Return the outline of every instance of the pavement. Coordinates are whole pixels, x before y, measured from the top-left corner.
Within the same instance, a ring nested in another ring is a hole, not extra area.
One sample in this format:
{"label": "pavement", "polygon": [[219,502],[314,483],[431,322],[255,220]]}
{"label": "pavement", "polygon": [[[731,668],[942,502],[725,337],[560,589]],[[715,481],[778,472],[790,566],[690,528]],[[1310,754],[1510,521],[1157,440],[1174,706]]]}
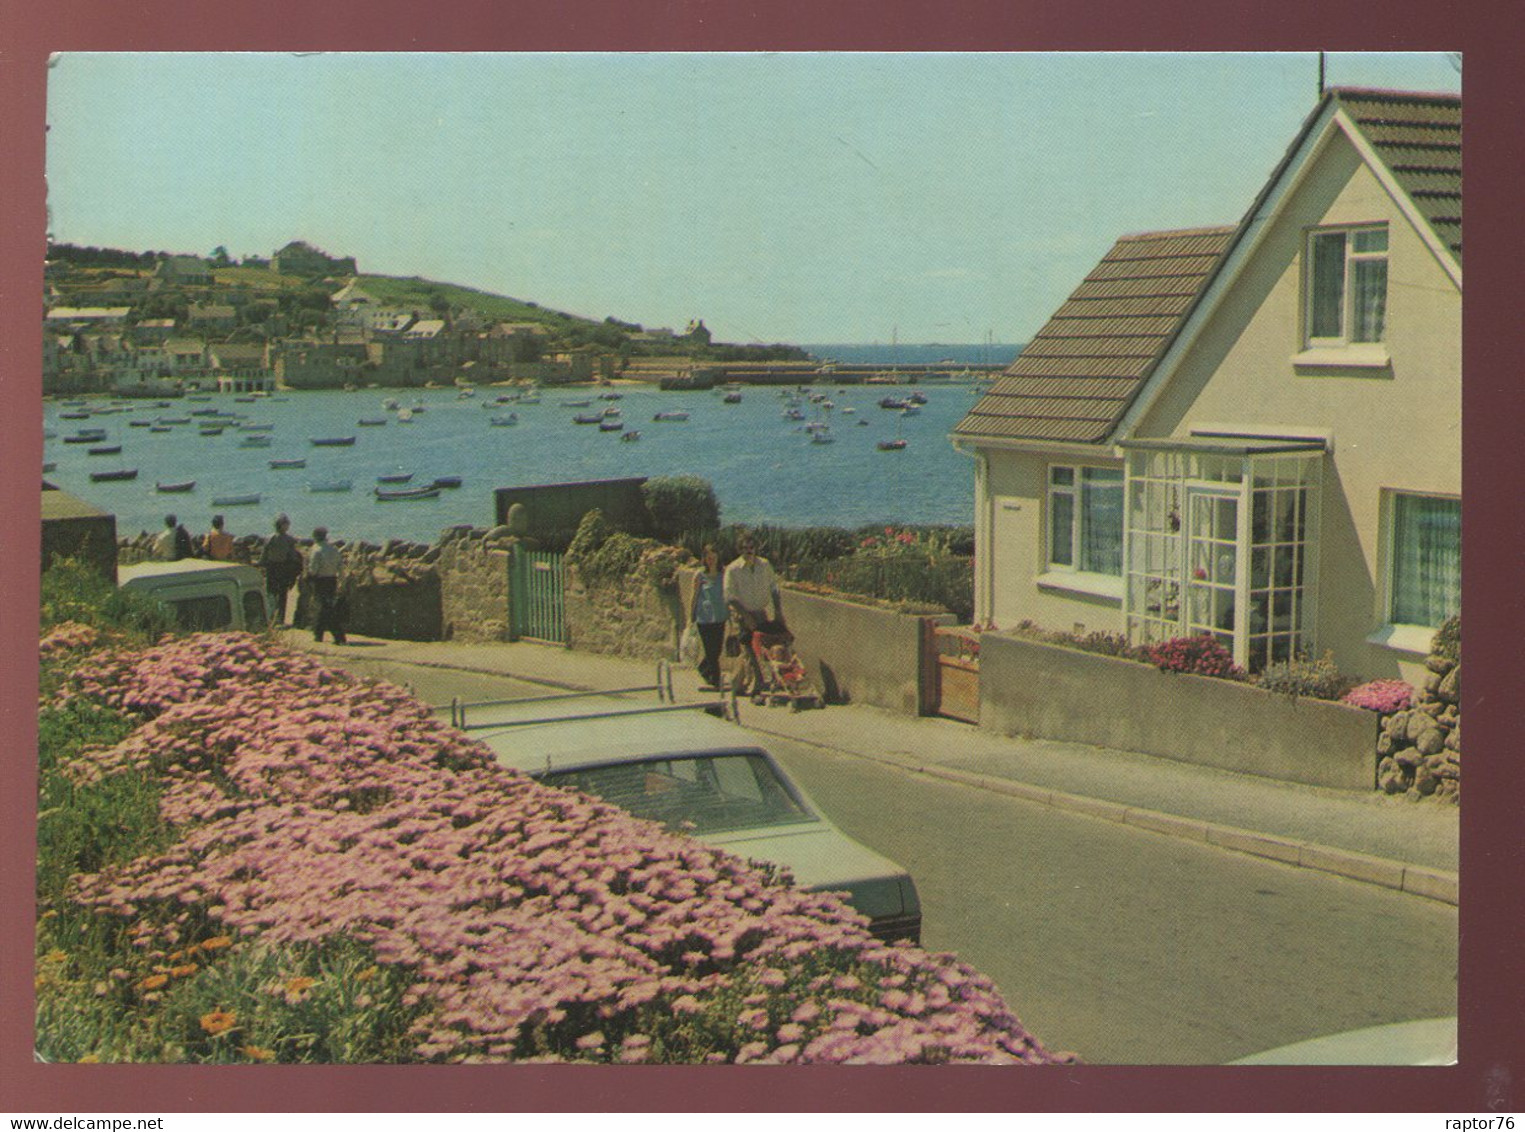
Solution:
{"label": "pavement", "polygon": [[[1385,887],[1454,905],[1458,902],[1459,808],[1432,802],[1298,785],[1134,753],[1072,743],[1005,737],[953,719],[910,717],[867,705],[846,704],[799,712],[741,701],[740,723],[753,731],[1040,804]],[[554,689],[595,691],[655,684],[658,664],[532,643],[410,642],[351,636],[346,646],[314,643],[307,631],[287,630],[282,637],[290,646],[348,662],[377,661],[514,678]],[[670,675],[677,700],[704,698],[695,672],[675,663]]]}

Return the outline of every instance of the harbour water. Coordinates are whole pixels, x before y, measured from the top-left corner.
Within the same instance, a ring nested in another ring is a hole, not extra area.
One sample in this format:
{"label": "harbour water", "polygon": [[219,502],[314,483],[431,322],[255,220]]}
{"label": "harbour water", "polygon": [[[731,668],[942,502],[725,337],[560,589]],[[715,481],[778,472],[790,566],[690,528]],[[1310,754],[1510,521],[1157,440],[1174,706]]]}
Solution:
{"label": "harbour water", "polygon": [[[452,525],[492,526],[496,488],[633,476],[695,474],[714,484],[725,523],[855,526],[872,522],[970,524],[973,516],[973,461],[954,450],[947,436],[975,399],[974,385],[957,384],[812,386],[818,402],[797,393],[799,419],[787,419],[789,389],[748,385],[731,404],[722,391],[665,392],[638,385],[541,389],[538,404],[493,402],[516,391],[484,386],[462,398],[455,389],[414,390],[294,391],[252,401],[226,393],[166,403],[87,398],[82,405],[49,399],[44,406],[46,481],[116,516],[119,536],[160,530],[166,513],[174,513],[195,533],[205,532],[214,513],[223,513],[233,534],[268,533],[274,516],[285,511],[300,534],[321,523],[342,539],[431,541]],[[462,481],[431,499],[380,501],[374,494],[379,477],[411,474],[409,488],[456,476]],[[573,416],[618,409],[622,432],[574,422]],[[906,398],[914,391],[927,399],[913,415],[879,407],[882,397]],[[137,468],[133,480],[92,482],[90,473]],[[106,437],[90,445],[64,441],[82,429],[105,429]],[[349,479],[348,492],[313,492],[311,485]],[[312,439],[354,437],[352,446],[314,446]],[[155,485],[196,482],[190,491],[163,494]],[[253,495],[259,502],[216,506],[213,499]],[[905,439],[902,450],[881,450],[878,441]],[[273,468],[271,461],[304,460],[306,466]],[[121,453],[90,455],[89,448],[118,446]],[[687,413],[687,419],[653,420],[658,413]],[[383,407],[389,397],[412,416]],[[220,435],[202,435],[216,423],[224,426]],[[514,425],[493,425],[512,413]],[[814,442],[819,431],[833,442]]]}

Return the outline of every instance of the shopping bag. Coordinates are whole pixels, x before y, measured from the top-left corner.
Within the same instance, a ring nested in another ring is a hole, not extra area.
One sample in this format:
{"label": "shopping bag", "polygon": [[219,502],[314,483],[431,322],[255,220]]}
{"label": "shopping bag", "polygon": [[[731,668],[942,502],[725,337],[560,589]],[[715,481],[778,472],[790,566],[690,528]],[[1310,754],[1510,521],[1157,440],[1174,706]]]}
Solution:
{"label": "shopping bag", "polygon": [[686,627],[681,635],[679,649],[680,657],[683,662],[690,665],[696,665],[700,658],[702,647],[699,635],[695,624],[690,622]]}

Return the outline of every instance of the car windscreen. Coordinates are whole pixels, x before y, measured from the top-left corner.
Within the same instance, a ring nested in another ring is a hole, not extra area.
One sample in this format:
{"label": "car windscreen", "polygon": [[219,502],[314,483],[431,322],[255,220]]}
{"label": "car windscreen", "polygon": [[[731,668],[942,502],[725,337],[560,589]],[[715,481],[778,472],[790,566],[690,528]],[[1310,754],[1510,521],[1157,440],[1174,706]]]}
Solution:
{"label": "car windscreen", "polygon": [[704,834],[767,827],[811,820],[814,816],[789,790],[770,761],[760,755],[738,752],[629,762],[551,772],[540,776],[541,782],[587,793],[676,831]]}

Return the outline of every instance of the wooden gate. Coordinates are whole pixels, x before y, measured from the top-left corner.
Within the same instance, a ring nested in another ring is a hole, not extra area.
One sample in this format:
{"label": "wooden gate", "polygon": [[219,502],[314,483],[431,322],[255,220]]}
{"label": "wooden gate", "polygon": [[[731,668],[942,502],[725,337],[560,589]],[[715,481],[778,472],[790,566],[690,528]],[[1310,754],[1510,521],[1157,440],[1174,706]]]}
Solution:
{"label": "wooden gate", "polygon": [[972,723],[979,723],[979,633],[969,627],[941,626],[923,621],[925,644],[923,670],[927,684],[925,694],[926,712]]}
{"label": "wooden gate", "polygon": [[564,604],[565,569],[562,555],[549,552],[527,550],[515,545],[510,560],[510,640],[526,639],[558,644],[567,644]]}

